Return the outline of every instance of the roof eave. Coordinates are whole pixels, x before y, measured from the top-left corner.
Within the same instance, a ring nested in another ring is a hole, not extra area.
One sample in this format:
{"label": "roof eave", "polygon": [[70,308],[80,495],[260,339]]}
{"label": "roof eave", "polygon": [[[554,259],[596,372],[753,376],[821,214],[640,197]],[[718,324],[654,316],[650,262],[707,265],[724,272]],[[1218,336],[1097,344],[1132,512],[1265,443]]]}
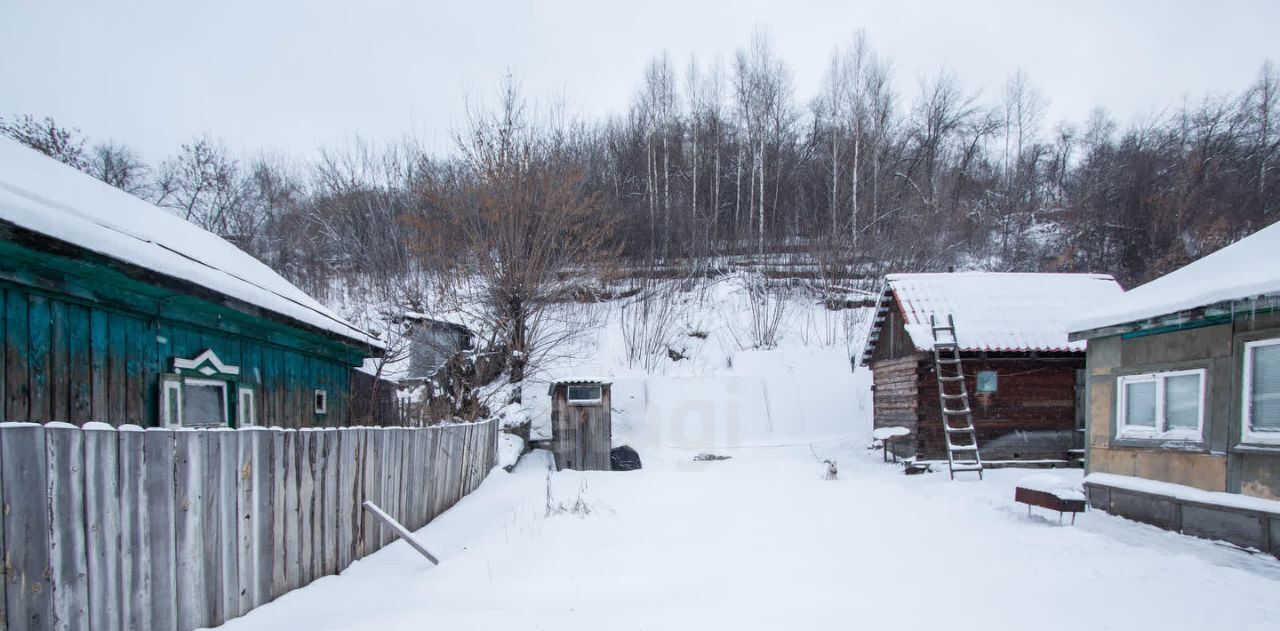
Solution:
{"label": "roof eave", "polygon": [[1071,332],[1068,339],[1072,342],[1134,333],[1159,333],[1214,324],[1228,320],[1235,314],[1247,310],[1253,312],[1280,310],[1280,293],[1222,301],[1212,304],[1141,319],[1121,322],[1114,324]]}

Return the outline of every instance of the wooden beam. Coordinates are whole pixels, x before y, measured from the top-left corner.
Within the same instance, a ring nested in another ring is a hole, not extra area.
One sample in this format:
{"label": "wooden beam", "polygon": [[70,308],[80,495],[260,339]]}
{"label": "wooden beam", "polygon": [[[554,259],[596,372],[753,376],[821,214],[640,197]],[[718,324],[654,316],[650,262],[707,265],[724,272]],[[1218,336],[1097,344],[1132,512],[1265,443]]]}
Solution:
{"label": "wooden beam", "polygon": [[363,504],[363,508],[371,513],[381,520],[395,532],[400,538],[404,540],[412,547],[420,553],[434,565],[439,565],[438,559],[433,555],[419,542],[414,538],[410,532],[371,501],[366,500]]}

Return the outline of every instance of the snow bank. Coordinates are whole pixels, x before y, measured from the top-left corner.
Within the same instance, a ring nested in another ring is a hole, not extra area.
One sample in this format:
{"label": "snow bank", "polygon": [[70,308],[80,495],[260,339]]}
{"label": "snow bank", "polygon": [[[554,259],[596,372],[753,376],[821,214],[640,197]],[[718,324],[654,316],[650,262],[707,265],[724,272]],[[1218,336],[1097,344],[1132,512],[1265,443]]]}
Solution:
{"label": "snow bank", "polygon": [[1092,473],[1084,478],[1084,482],[1133,491],[1170,497],[1183,501],[1222,506],[1232,508],[1265,512],[1280,515],[1280,501],[1248,496],[1234,493],[1204,491],[1193,487],[1172,483],[1110,473]]}
{"label": "snow bank", "polygon": [[21,227],[171,277],[184,280],[319,329],[380,349],[384,344],[338,316],[259,261],[223,239],[156,206],[106,184],[8,138],[0,137],[0,219]]}
{"label": "snow bank", "polygon": [[1131,290],[1118,298],[1104,302],[1101,306],[1070,323],[1071,331],[1084,331],[1162,316],[1217,303],[1280,293],[1280,223],[1276,223],[1250,236],[1166,275]]}

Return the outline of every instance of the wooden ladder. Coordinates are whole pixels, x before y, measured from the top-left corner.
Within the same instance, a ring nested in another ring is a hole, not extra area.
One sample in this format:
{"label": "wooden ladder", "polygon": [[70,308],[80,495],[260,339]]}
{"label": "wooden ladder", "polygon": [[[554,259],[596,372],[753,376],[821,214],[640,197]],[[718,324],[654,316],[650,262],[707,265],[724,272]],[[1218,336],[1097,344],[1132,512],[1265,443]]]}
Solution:
{"label": "wooden ladder", "polygon": [[960,351],[956,335],[953,317],[948,314],[946,326],[940,326],[932,315],[930,319],[934,343],[933,350],[935,362],[941,414],[951,479],[954,480],[957,472],[974,471],[982,480],[983,464],[981,459],[960,357]]}

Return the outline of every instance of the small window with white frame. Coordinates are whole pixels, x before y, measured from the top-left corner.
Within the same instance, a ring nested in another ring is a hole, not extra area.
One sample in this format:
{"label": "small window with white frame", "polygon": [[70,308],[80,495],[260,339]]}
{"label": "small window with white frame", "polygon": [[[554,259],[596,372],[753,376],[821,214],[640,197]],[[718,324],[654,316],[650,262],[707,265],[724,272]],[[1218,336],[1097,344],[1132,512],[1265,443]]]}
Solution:
{"label": "small window with white frame", "polygon": [[1121,376],[1118,380],[1118,437],[1123,438],[1142,438],[1166,440],[1203,441],[1205,369]]}
{"label": "small window with white frame", "polygon": [[327,414],[327,391],[318,389],[314,391],[314,413],[318,415]]}
{"label": "small window with white frame", "polygon": [[238,427],[251,427],[256,426],[256,417],[255,390],[251,387],[242,385],[238,387],[237,424]]}
{"label": "small window with white frame", "polygon": [[567,385],[567,397],[569,405],[590,405],[597,404],[602,402],[602,391],[603,389],[601,385]]}
{"label": "small window with white frame", "polygon": [[1270,445],[1280,445],[1280,338],[1246,343],[1244,348],[1242,420],[1242,440],[1246,443]]}

